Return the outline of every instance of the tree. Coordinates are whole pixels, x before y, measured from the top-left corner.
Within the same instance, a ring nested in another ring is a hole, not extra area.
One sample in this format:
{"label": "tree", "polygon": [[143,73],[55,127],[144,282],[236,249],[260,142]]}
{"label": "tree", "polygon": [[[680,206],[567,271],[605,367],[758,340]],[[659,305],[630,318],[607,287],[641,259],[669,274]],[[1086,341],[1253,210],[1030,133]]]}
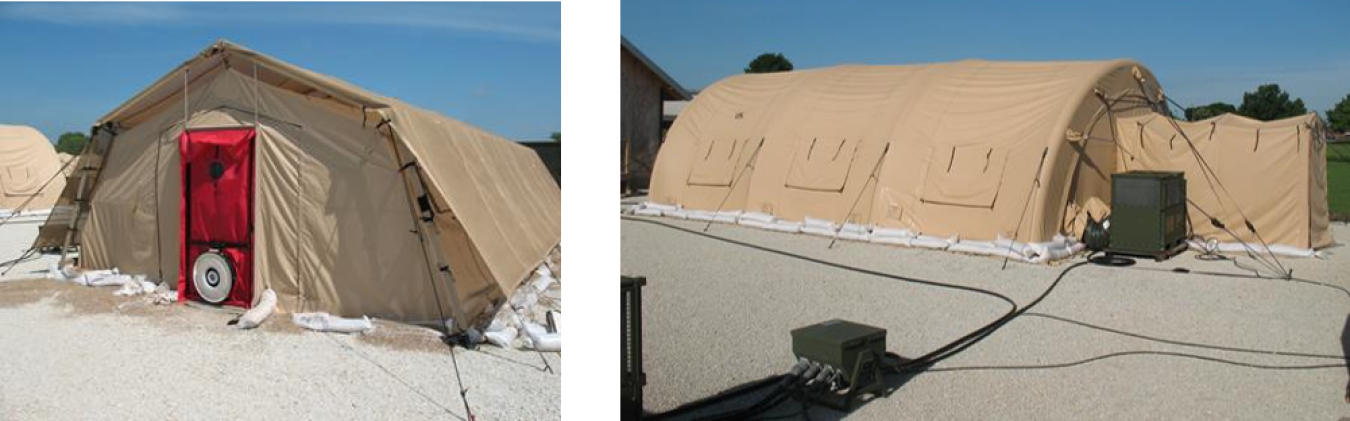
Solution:
{"label": "tree", "polygon": [[789,71],[793,70],[793,65],[782,53],[764,53],[752,60],[744,70],[745,73],[767,73]]}
{"label": "tree", "polygon": [[1341,133],[1350,132],[1350,95],[1348,95],[1338,103],[1330,110],[1326,112],[1329,127],[1334,132]]}
{"label": "tree", "polygon": [[85,134],[78,132],[67,132],[60,135],[57,144],[55,148],[58,153],[65,153],[73,155],[79,155],[84,148],[88,140]]}
{"label": "tree", "polygon": [[561,136],[560,132],[553,132],[550,137],[553,141],[560,143],[561,141]]}
{"label": "tree", "polygon": [[1244,93],[1242,103],[1238,110],[1238,114],[1259,120],[1268,121],[1307,114],[1307,110],[1301,98],[1290,101],[1290,95],[1285,92],[1276,84],[1260,85],[1255,92]]}
{"label": "tree", "polygon": [[1210,104],[1202,106],[1190,107],[1185,109],[1185,116],[1187,121],[1198,121],[1218,116],[1227,113],[1237,113],[1237,108],[1230,104],[1222,102],[1215,102]]}

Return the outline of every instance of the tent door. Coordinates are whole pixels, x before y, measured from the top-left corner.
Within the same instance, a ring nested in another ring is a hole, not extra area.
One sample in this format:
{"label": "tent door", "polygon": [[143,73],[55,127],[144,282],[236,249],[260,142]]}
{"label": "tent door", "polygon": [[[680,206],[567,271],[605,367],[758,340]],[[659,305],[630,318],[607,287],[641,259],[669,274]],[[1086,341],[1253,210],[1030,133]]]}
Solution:
{"label": "tent door", "polygon": [[187,130],[179,139],[182,183],[180,240],[181,268],[179,278],[179,301],[194,300],[248,308],[252,304],[253,224],[254,146],[256,134],[253,128]]}

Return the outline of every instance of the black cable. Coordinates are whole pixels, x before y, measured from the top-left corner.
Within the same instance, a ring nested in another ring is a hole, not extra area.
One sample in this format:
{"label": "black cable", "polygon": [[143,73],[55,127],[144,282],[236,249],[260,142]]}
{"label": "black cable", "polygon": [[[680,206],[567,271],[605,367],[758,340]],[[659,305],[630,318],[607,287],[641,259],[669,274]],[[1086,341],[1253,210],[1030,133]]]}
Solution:
{"label": "black cable", "polygon": [[1200,166],[1202,174],[1205,174],[1207,178],[1212,177],[1216,181],[1219,188],[1234,206],[1242,217],[1247,227],[1257,238],[1260,241],[1285,277],[1292,276],[1279,260],[1275,253],[1271,251],[1269,243],[1265,241],[1262,235],[1256,230],[1243,210],[1233,198],[1226,187],[1189,137],[1181,128],[1175,119],[1168,117],[1166,119],[1176,131],[1186,142]]}
{"label": "black cable", "polygon": [[[931,364],[946,358],[984,337],[1015,316],[1018,309],[1017,303],[1005,295],[990,290],[907,277],[855,267],[724,237],[659,221],[626,216],[620,216],[625,220],[660,226],[694,235],[790,258],[847,271],[922,285],[965,291],[997,298],[1009,304],[1011,308],[1003,316],[960,338],[910,362],[914,364]],[[714,397],[678,407],[670,411],[652,415],[656,419],[664,419],[708,407],[715,403],[739,396],[751,390],[757,390],[783,377],[779,376],[759,381],[752,387],[725,392]],[[771,394],[763,402],[777,395]],[[1061,272],[1060,279],[1064,276]]]}
{"label": "black cable", "polygon": [[692,412],[708,408],[731,399],[743,396],[765,387],[778,384],[786,375],[781,375],[772,376],[747,384],[729,389],[709,397],[685,404],[667,411],[655,414],[649,414],[642,418],[651,420],[660,420],[674,418]]}
{"label": "black cable", "polygon": [[1032,313],[1023,314],[1029,317],[1037,317],[1071,324],[1087,328],[1139,339],[1178,346],[1208,349],[1223,351],[1255,354],[1311,358],[1345,360],[1347,356],[1341,355],[1335,355],[1266,350],[1234,347],[1188,342],[1157,337],[1130,332],[1092,324],[1085,322],[1044,313]]}
{"label": "black cable", "polygon": [[778,377],[773,391],[762,397],[753,404],[747,407],[732,410],[717,414],[700,417],[695,419],[702,421],[719,421],[744,420],[763,413],[785,401],[812,377],[808,374],[803,374],[812,370],[810,364],[800,360],[788,373]]}
{"label": "black cable", "polygon": [[[1135,355],[1148,355],[1181,357],[1258,369],[1279,370],[1298,370],[1348,367],[1345,363],[1335,364],[1292,366],[1263,365],[1191,354],[1161,351],[1129,351],[1107,354],[1073,362],[1041,365],[978,366],[932,368],[935,364],[969,348],[1019,316],[1024,315],[1052,293],[1069,272],[1090,262],[1083,261],[1067,266],[1041,294],[1025,306],[1020,307],[1008,297],[996,292],[977,288],[911,278],[855,267],[698,231],[659,221],[621,215],[621,219],[660,226],[715,240],[843,270],[930,286],[949,288],[988,295],[1005,300],[1012,305],[1012,309],[1002,317],[952,342],[913,360],[901,360],[890,365],[887,370],[898,373],[943,372],[989,370],[1024,370],[1062,368],[1082,365],[1110,358]],[[1181,342],[1121,331],[1034,312],[1039,317],[1059,320],[1123,335],[1177,345],[1264,354],[1316,358],[1345,359],[1339,356],[1259,350]],[[781,381],[785,376],[776,376],[730,391],[653,416],[658,420],[709,407],[717,403]],[[712,419],[743,419],[778,405],[791,393],[780,387],[750,407],[722,414]],[[1350,295],[1350,290],[1314,281],[1298,280],[1304,282],[1340,289]],[[899,359],[898,355],[888,352],[887,357]]]}
{"label": "black cable", "polygon": [[6,267],[0,274],[0,276],[6,275],[16,266],[20,263],[37,259],[36,254],[36,248],[29,248],[19,257],[6,262],[0,263],[0,267]]}
{"label": "black cable", "polygon": [[[1009,304],[1009,311],[997,319],[937,349],[906,363],[906,367],[926,365],[942,360],[967,347],[990,333],[1013,318],[1021,310],[1016,302],[1005,295],[990,290],[926,280],[886,273],[842,264],[720,236],[707,233],[659,221],[621,215],[621,219],[660,226],[695,235],[765,252],[846,271],[929,286],[965,291],[997,298]],[[1046,291],[1031,304],[1033,306],[1047,295],[1069,270],[1081,266],[1083,261],[1070,266],[1063,271]]]}
{"label": "black cable", "polygon": [[[1208,183],[1211,190],[1217,197],[1220,190],[1235,207],[1248,229],[1256,236],[1273,260],[1273,270],[1280,273],[1283,278],[1287,279],[1292,277],[1292,272],[1284,267],[1263,237],[1255,228],[1248,217],[1242,209],[1204,157],[1186,133],[1181,128],[1175,119],[1169,116],[1164,116],[1176,132],[1183,138],[1190,149]],[[1264,258],[1259,256],[1252,248],[1221,224],[1215,224],[1244,246],[1253,258],[1265,264],[1269,264]],[[1167,100],[1180,106],[1168,96],[1159,92],[1162,99],[1158,101],[1165,107]],[[1153,101],[1147,97],[1148,91],[1142,80],[1138,80],[1141,91],[1146,99]],[[1188,199],[1191,204],[1209,217],[1212,222],[1217,222],[1217,218],[1210,215]],[[1213,188],[1216,181],[1219,189]]]}
{"label": "black cable", "polygon": [[[1156,268],[1132,267],[1125,269],[1135,270],[1189,274],[1236,278],[1257,279],[1278,279],[1282,281],[1296,282],[1338,290],[1350,298],[1350,290],[1342,286],[1296,277],[1292,277],[1288,279],[1264,277],[1259,274],[1251,275],[1231,273],[1197,270],[1181,267],[1170,269]],[[1252,270],[1239,265],[1238,267],[1247,270]],[[1231,260],[1236,264],[1236,259],[1228,258]]]}
{"label": "black cable", "polygon": [[881,272],[842,264],[760,245],[702,232],[656,220],[622,215],[620,219],[659,226],[739,246],[753,249],[781,256],[826,266],[841,270],[917,284],[959,290],[989,296],[1007,302],[1015,309],[1017,305],[1015,301],[1004,295],[993,291],[972,287],[926,280]]}
{"label": "black cable", "polygon": [[[891,367],[893,371],[901,372],[917,370],[921,371],[972,346],[990,335],[999,328],[1036,306],[1056,288],[1069,272],[1088,263],[1088,261],[1082,261],[1070,265],[1061,271],[1050,285],[1036,298],[1025,306],[1016,309],[993,323],[962,338],[955,342],[929,354],[920,357]],[[939,350],[943,354],[938,354]]]}
{"label": "black cable", "polygon": [[1164,351],[1123,351],[1096,356],[1089,358],[1072,362],[1036,365],[1003,365],[965,366],[933,368],[924,371],[924,373],[933,373],[967,371],[1037,370],[1065,368],[1084,365],[1094,362],[1117,357],[1142,355],[1178,357],[1220,363],[1253,369],[1274,370],[1304,370],[1338,368],[1346,368],[1347,364],[1343,363],[1337,364],[1295,365],[1269,365],[1243,362],[1228,359],[1183,353]]}

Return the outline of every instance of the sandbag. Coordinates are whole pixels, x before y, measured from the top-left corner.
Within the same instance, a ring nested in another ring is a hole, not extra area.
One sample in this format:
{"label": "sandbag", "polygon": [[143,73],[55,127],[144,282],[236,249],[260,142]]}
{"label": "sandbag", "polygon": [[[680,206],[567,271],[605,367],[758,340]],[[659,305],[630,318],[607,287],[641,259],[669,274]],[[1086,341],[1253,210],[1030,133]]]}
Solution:
{"label": "sandbag", "polygon": [[776,218],[770,214],[757,212],[746,212],[740,215],[740,222],[748,221],[757,221],[765,223],[771,222],[775,220]]}
{"label": "sandbag", "polygon": [[912,245],[916,247],[930,248],[933,249],[944,250],[956,244],[960,241],[957,236],[953,236],[946,238],[925,235],[921,235],[914,238]]}
{"label": "sandbag", "polygon": [[156,292],[157,284],[148,280],[145,275],[137,275],[132,277],[130,281],[123,283],[121,288],[113,294],[120,296],[134,296]]}
{"label": "sandbag", "polygon": [[315,313],[295,313],[292,317],[293,323],[307,329],[322,332],[353,333],[367,333],[374,330],[374,326],[369,317],[363,316],[359,319],[337,317],[324,312]]}
{"label": "sandbag", "polygon": [[877,227],[872,230],[869,241],[873,243],[900,245],[908,247],[912,246],[912,241],[918,234],[908,229],[898,228],[889,228]]}
{"label": "sandbag", "polygon": [[736,223],[739,217],[743,213],[740,211],[722,211],[714,214],[713,219],[715,222],[732,224]]}
{"label": "sandbag", "polygon": [[787,221],[779,220],[767,225],[766,229],[779,232],[796,233],[801,232],[802,227],[802,223],[798,222]]}
{"label": "sandbag", "polygon": [[525,322],[524,327],[526,334],[530,339],[531,348],[537,351],[546,352],[556,352],[561,351],[561,333],[548,333],[546,328],[541,325],[531,322]]}
{"label": "sandbag", "polygon": [[236,327],[240,329],[250,329],[255,328],[262,324],[270,315],[275,309],[277,302],[276,292],[269,288],[263,292],[257,305],[245,312],[239,319]]}

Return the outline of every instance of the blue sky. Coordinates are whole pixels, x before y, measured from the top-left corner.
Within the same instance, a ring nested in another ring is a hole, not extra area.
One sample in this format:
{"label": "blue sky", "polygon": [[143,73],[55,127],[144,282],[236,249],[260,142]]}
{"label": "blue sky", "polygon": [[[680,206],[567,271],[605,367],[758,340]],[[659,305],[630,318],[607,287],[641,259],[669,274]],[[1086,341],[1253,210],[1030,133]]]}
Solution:
{"label": "blue sky", "polygon": [[94,3],[78,4],[0,3],[0,49],[5,55],[0,67],[0,124],[22,124],[37,127],[54,141],[64,131],[87,131],[91,123],[221,37],[300,66],[348,80],[367,89],[460,119],[512,139],[543,139],[561,128],[561,20],[559,3],[500,4],[242,3]]}
{"label": "blue sky", "polygon": [[1171,97],[1185,105],[1222,101],[1239,105],[1242,94],[1264,83],[1276,83],[1322,114],[1350,92],[1350,2],[1344,1],[998,1],[834,1],[824,2],[681,0],[623,0],[621,32],[687,89],[700,89],[721,78],[741,72],[750,59],[763,52],[782,52],[800,69],[847,63],[876,64],[928,63],[973,58],[1000,60],[1081,60],[1128,58],[1139,60],[1156,74]]}

